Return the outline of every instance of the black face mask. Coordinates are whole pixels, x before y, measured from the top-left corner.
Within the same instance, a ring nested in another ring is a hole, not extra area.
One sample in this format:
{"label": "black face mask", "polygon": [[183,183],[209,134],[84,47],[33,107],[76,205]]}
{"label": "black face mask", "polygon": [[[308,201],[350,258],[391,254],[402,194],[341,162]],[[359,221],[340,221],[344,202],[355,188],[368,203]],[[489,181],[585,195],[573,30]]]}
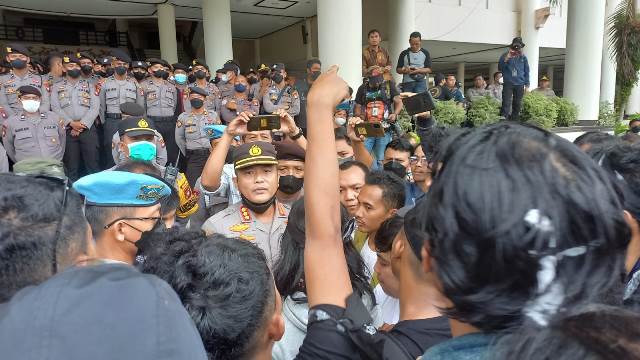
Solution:
{"label": "black face mask", "polygon": [[81,74],[81,71],[78,69],[71,69],[73,70],[68,70],[66,73],[68,76],[74,79],[78,78]]}
{"label": "black face mask", "polygon": [[198,109],[202,108],[203,104],[204,106],[204,101],[201,99],[193,98],[195,99],[190,99],[190,103],[193,108]]}
{"label": "black face mask", "polygon": [[168,71],[164,71],[164,73],[162,77],[164,80],[168,80],[170,76],[170,73]]}
{"label": "black face mask", "polygon": [[202,79],[206,78],[206,72],[201,70],[199,70],[194,73],[194,74],[197,79]]}
{"label": "black face mask", "polygon": [[27,66],[27,61],[19,59],[15,59],[10,62],[12,68],[20,70],[25,69]]}
{"label": "black face mask", "polygon": [[247,78],[249,84],[253,85],[254,84],[258,82],[258,79],[255,77],[252,76]]}
{"label": "black face mask", "polygon": [[396,161],[392,161],[387,163],[383,166],[384,171],[387,171],[392,173],[404,180],[407,174],[407,171],[405,167],[400,163]]}
{"label": "black face mask", "polygon": [[310,76],[313,81],[314,81],[321,75],[321,71],[314,71],[312,72],[311,72]]}
{"label": "black face mask", "polygon": [[635,126],[637,127],[632,127],[630,130],[631,132],[636,134],[640,133],[640,126]]}
{"label": "black face mask", "polygon": [[108,68],[106,71],[106,77],[109,77],[113,75],[114,73],[114,69],[112,68]]}
{"label": "black face mask", "polygon": [[101,71],[96,71],[96,74],[101,77],[104,78],[108,77],[107,76],[107,73],[105,71],[99,70]]}
{"label": "black face mask", "polygon": [[162,220],[158,220],[152,229],[145,231],[141,233],[141,238],[136,242],[132,244],[137,247],[136,257],[144,256],[150,252],[154,248],[153,244],[157,241],[155,237],[155,234],[167,232],[172,230],[167,228]]}
{"label": "black face mask", "polygon": [[188,74],[190,75],[187,75],[187,80],[190,84],[196,82],[196,76],[192,74]]}
{"label": "black face mask", "polygon": [[82,65],[81,68],[82,73],[86,76],[87,76],[91,75],[93,71],[93,67],[90,65]]}
{"label": "black face mask", "polygon": [[164,77],[166,74],[168,78],[168,73],[166,71],[162,70],[154,70],[153,73],[154,77],[159,78],[164,78]]}
{"label": "black face mask", "polygon": [[299,178],[292,175],[288,175],[284,176],[280,176],[279,181],[279,190],[286,194],[291,195],[296,193],[302,189],[304,180],[303,178]]}
{"label": "black face mask", "polygon": [[126,74],[127,70],[127,68],[123,66],[116,66],[114,70],[116,74],[120,75],[121,76]]}
{"label": "black face mask", "polygon": [[277,84],[281,84],[284,79],[283,75],[279,73],[276,73],[271,76],[272,80]]}
{"label": "black face mask", "polygon": [[220,82],[220,78],[219,77],[215,77],[213,81],[211,81],[215,84],[218,84]]}
{"label": "black face mask", "polygon": [[242,201],[245,206],[255,213],[260,214],[261,214],[267,211],[274,204],[276,197],[275,195],[270,199],[266,202],[260,204],[252,202],[245,197],[245,196],[241,194]]}
{"label": "black face mask", "polygon": [[139,81],[143,80],[146,76],[146,73],[138,71],[135,71],[132,73],[135,79]]}

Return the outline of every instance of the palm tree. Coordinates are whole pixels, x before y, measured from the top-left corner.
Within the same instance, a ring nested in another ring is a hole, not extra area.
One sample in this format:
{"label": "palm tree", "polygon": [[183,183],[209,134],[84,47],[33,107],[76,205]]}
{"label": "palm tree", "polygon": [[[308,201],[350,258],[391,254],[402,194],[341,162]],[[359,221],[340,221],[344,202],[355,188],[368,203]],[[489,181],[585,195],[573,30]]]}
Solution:
{"label": "palm tree", "polygon": [[612,50],[612,56],[617,65],[617,87],[619,92],[616,98],[617,108],[622,109],[626,103],[630,94],[631,90],[638,80],[638,72],[640,69],[640,18],[638,17],[634,0],[623,0],[619,5],[615,12],[607,19],[608,34],[610,43]]}

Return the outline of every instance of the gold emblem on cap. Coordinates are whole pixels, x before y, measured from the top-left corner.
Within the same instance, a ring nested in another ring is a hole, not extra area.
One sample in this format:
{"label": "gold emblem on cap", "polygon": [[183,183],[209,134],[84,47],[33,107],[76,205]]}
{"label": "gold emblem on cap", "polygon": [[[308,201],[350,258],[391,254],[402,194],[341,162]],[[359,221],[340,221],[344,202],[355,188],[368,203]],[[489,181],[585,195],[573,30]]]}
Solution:
{"label": "gold emblem on cap", "polygon": [[249,150],[249,154],[252,156],[258,156],[262,154],[262,149],[258,146],[254,144]]}
{"label": "gold emblem on cap", "polygon": [[63,59],[64,62],[66,63],[70,62],[70,58],[68,56],[64,56]]}
{"label": "gold emblem on cap", "polygon": [[149,126],[145,119],[141,119],[138,123],[138,126],[142,128],[148,128]]}
{"label": "gold emblem on cap", "polygon": [[192,62],[193,65],[196,65],[197,61],[194,59]]}
{"label": "gold emblem on cap", "polygon": [[7,47],[7,49],[6,47],[7,53],[11,53],[12,52],[12,48],[11,47]]}
{"label": "gold emblem on cap", "polygon": [[81,56],[82,55],[78,52],[76,55],[76,57],[80,58]]}

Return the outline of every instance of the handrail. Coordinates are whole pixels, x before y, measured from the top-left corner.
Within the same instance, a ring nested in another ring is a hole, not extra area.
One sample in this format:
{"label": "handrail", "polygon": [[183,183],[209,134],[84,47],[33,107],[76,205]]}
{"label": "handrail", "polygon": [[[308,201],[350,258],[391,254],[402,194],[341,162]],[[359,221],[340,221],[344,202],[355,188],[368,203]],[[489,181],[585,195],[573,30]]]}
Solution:
{"label": "handrail", "polygon": [[[60,45],[91,45],[115,47],[124,47],[128,48],[130,42],[128,37],[128,33],[124,32],[110,31],[100,31],[78,30],[78,42],[69,39],[69,43],[65,43]],[[46,27],[34,26],[19,26],[3,24],[0,27],[0,40],[27,42],[45,42],[45,33],[57,30],[62,30],[69,31],[68,28],[52,26]]]}

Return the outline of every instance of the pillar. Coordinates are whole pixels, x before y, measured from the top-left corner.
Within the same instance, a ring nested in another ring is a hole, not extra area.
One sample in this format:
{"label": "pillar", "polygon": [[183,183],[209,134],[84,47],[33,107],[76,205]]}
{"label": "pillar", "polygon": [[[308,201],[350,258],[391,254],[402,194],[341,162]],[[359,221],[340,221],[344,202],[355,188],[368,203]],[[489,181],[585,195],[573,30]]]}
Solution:
{"label": "pillar", "polygon": [[335,64],[340,65],[339,75],[355,90],[362,84],[362,19],[362,0],[323,0],[317,2],[318,40],[319,57],[325,69]]}
{"label": "pillar", "polygon": [[[417,31],[415,21],[416,14],[415,9],[416,0],[394,0],[388,2],[389,25],[388,44],[388,51],[391,58],[392,68],[392,73],[397,84],[401,83],[402,76],[395,71],[399,54],[405,49],[409,47],[409,36],[412,32]],[[424,40],[428,37],[426,34],[421,34]],[[364,29],[364,35],[371,29]],[[383,38],[386,35],[382,34]]]}
{"label": "pillar", "polygon": [[[613,104],[615,100],[616,68],[616,63],[613,57],[608,34],[608,26],[604,31],[601,71],[602,77],[600,87],[600,102],[608,102]],[[606,26],[607,18],[615,11],[621,0],[607,0],[605,12],[606,13],[604,21]]]}
{"label": "pillar", "polygon": [[605,2],[600,0],[591,0],[587,1],[568,1],[568,22],[567,26],[564,92],[564,96],[573,102],[578,106],[578,120],[597,120],[599,107],[601,70],[602,53],[604,30]]}
{"label": "pillar", "polygon": [[625,113],[629,115],[634,114],[640,113],[640,86],[637,85],[633,87],[633,88],[630,95],[625,109]]}
{"label": "pillar", "polygon": [[230,4],[230,0],[202,0],[202,6],[203,24],[205,48],[205,55],[207,64],[213,69],[221,68],[224,63],[233,58]]}
{"label": "pillar", "polygon": [[173,5],[169,3],[157,4],[157,14],[160,46],[160,50],[162,58],[170,63],[178,62],[176,33],[175,18],[175,10]]}
{"label": "pillar", "polygon": [[311,28],[312,24],[310,18],[306,18],[305,20],[306,42],[305,46],[306,48],[306,59],[309,60],[313,58],[313,46],[311,36]]}
{"label": "pillar", "polygon": [[462,84],[461,90],[464,95],[465,87],[465,63],[463,62],[460,63],[458,63],[457,68],[457,73],[456,77],[458,81]]}
{"label": "pillar", "polygon": [[538,83],[539,77],[538,73],[539,61],[539,31],[535,26],[535,10],[540,7],[538,0],[524,0],[521,4],[521,36],[525,45],[523,52],[528,59],[530,71],[529,73],[530,89],[534,89],[538,87]]}
{"label": "pillar", "polygon": [[257,72],[257,70],[260,66],[261,62],[261,57],[260,40],[259,38],[254,40],[254,62],[255,68],[254,68]]}
{"label": "pillar", "polygon": [[555,69],[554,66],[550,66],[552,65],[546,67],[546,74],[549,80],[551,89],[554,89],[554,73]]}
{"label": "pillar", "polygon": [[493,75],[497,72],[499,71],[498,64],[499,63],[490,63],[489,66],[488,83],[491,84],[494,82]]}

